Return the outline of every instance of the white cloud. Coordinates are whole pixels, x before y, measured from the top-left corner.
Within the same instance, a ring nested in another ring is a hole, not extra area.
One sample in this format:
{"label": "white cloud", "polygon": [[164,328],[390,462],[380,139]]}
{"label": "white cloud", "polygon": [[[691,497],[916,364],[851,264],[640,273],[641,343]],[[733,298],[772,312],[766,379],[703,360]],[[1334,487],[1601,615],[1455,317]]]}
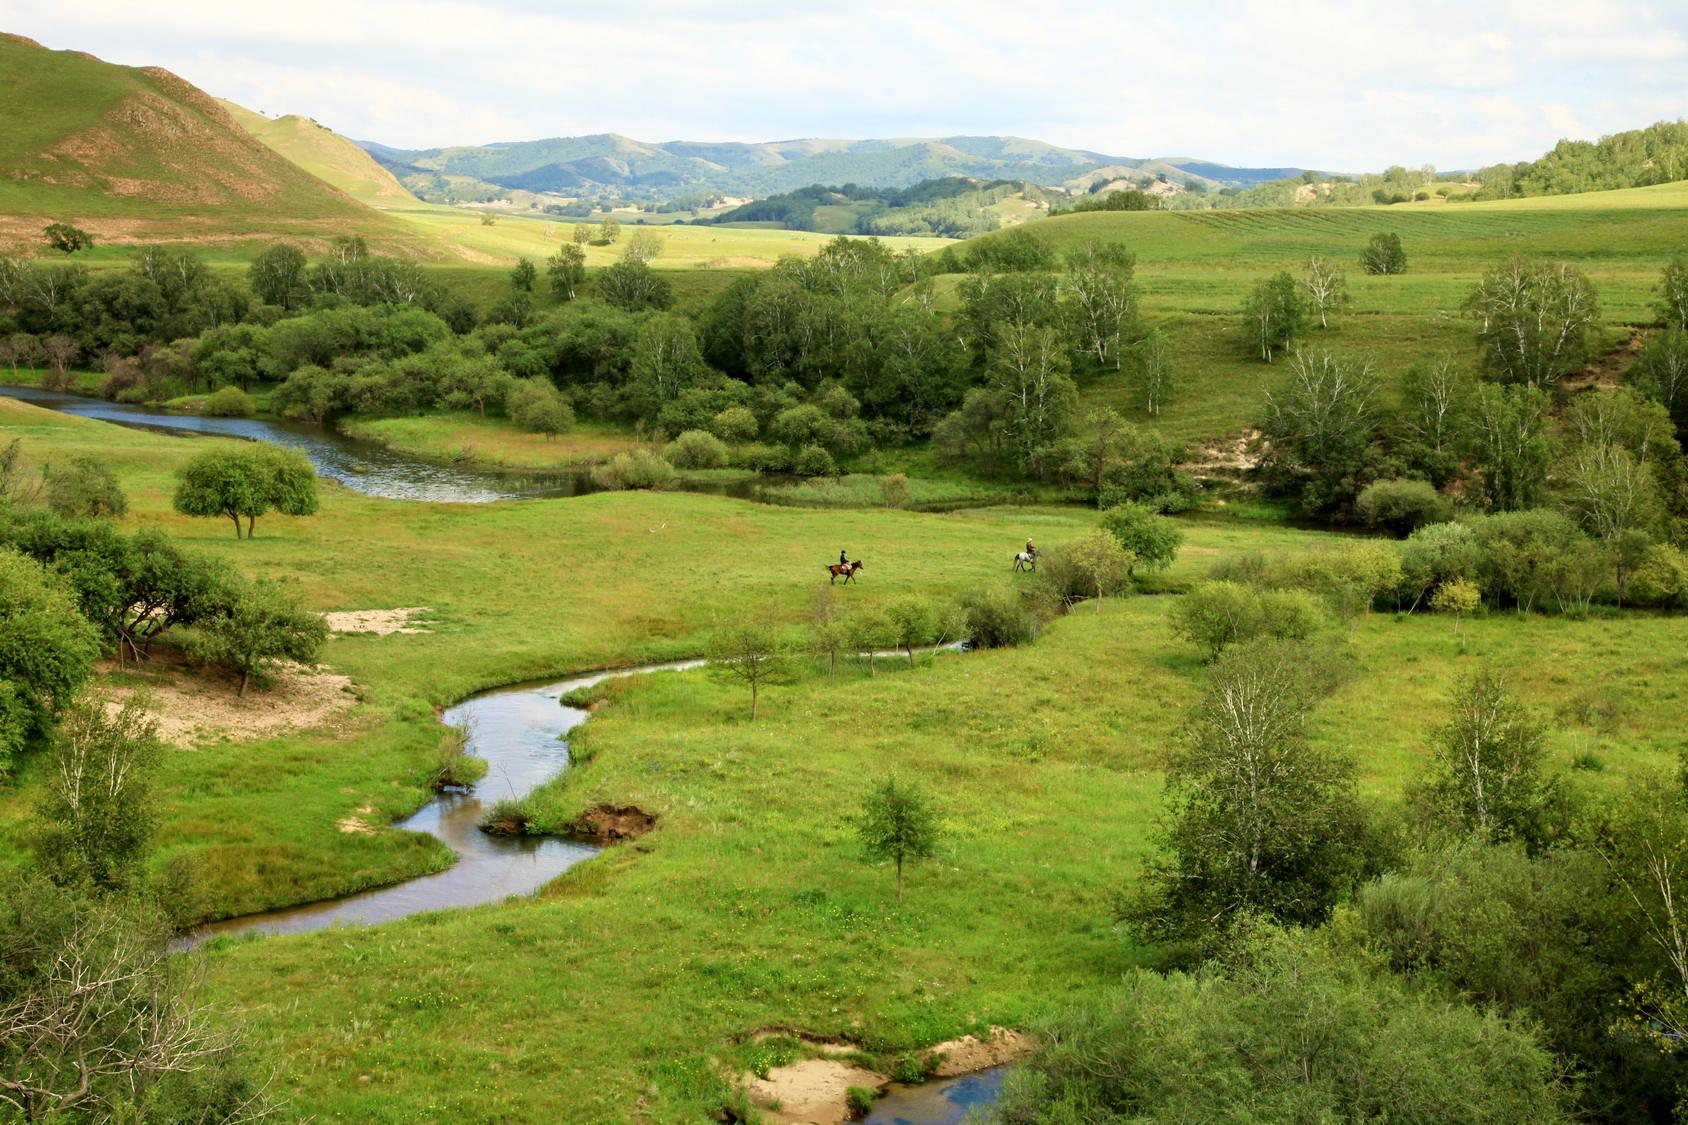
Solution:
{"label": "white cloud", "polygon": [[635,0],[623,4],[440,0],[0,0],[0,27],[128,64],[162,64],[214,93],[271,112],[303,112],[349,135],[414,147],[614,130],[647,140],[1014,133],[1128,156],[1191,155],[1232,162],[1359,169],[1429,161],[1452,168],[1534,156],[1562,136],[1639,126],[1688,104],[1688,11],[1623,0],[1473,4],[1466,0],[1223,0],[1174,8],[1159,0],[1050,2],[1036,7],[1006,0],[862,0],[854,5],[754,2],[708,7],[677,0]]}

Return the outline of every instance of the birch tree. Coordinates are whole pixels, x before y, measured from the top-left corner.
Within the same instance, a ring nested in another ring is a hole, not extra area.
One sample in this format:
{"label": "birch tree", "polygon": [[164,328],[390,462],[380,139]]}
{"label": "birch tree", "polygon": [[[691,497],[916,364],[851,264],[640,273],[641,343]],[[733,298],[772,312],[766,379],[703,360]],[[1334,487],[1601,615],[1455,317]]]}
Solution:
{"label": "birch tree", "polygon": [[1345,273],[1326,260],[1314,255],[1309,258],[1305,274],[1300,283],[1307,294],[1313,313],[1317,316],[1321,330],[1328,328],[1329,317],[1344,310],[1350,301]]}

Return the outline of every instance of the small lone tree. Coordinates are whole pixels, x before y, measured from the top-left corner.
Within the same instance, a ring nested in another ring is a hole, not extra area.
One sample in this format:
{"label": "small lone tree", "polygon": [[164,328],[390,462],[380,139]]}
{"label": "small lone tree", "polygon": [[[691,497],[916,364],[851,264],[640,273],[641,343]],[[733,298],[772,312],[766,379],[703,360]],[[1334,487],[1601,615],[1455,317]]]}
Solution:
{"label": "small lone tree", "polygon": [[50,464],[45,471],[45,487],[47,502],[56,514],[73,518],[115,518],[123,516],[128,511],[126,497],[111,470],[99,461],[86,457],[76,457],[64,464]]}
{"label": "small lone tree", "polygon": [[[317,483],[314,468],[301,452],[257,443],[249,448],[222,448],[208,450],[190,459],[178,472],[178,481],[173,503],[175,510],[189,516],[227,516],[234,522],[238,538],[251,538],[256,518],[272,509],[287,515],[301,516],[313,514],[318,508]],[[244,537],[241,526],[242,516],[247,520]]]}
{"label": "small lone tree", "polygon": [[1463,578],[1455,578],[1441,584],[1432,595],[1430,603],[1433,611],[1454,614],[1456,634],[1463,652],[1464,646],[1463,620],[1467,616],[1476,612],[1481,605],[1481,592],[1473,582]]}
{"label": "small lone tree", "polygon": [[1315,255],[1309,258],[1301,285],[1306,294],[1321,329],[1327,329],[1329,317],[1342,311],[1348,304],[1350,300],[1345,274],[1332,263]]}
{"label": "small lone tree", "polygon": [[1243,310],[1245,333],[1251,349],[1259,354],[1263,361],[1270,363],[1275,352],[1284,348],[1305,331],[1307,320],[1306,302],[1296,281],[1287,271],[1257,282]]}
{"label": "small lone tree", "polygon": [[760,691],[764,686],[788,682],[791,674],[788,646],[774,628],[762,620],[746,619],[717,630],[709,645],[710,668],[713,673],[745,684],[751,691],[750,721],[754,722],[758,716]]}
{"label": "small lone tree", "polygon": [[859,838],[870,859],[895,861],[897,877],[897,902],[903,901],[904,862],[932,857],[941,829],[938,814],[925,793],[917,784],[900,782],[894,773],[885,777],[868,792],[856,823]]}
{"label": "small lone tree", "polygon": [[[578,286],[585,280],[585,254],[581,241],[577,238],[574,242],[563,244],[547,262],[547,270],[549,281],[554,297],[560,301],[574,300]],[[577,235],[586,228],[576,224],[575,231]]]}
{"label": "small lone tree", "polygon": [[1111,531],[1097,530],[1062,544],[1062,550],[1068,559],[1077,577],[1094,598],[1094,611],[1099,614],[1103,597],[1110,592],[1117,593],[1123,591],[1133,566],[1133,558]]}
{"label": "small lone tree", "polygon": [[93,235],[70,224],[62,222],[55,222],[44,228],[43,235],[49,247],[67,255],[71,255],[92,247],[94,243]]}
{"label": "small lone tree", "polygon": [[811,615],[811,642],[814,652],[827,663],[829,678],[835,679],[839,657],[850,650],[854,632],[847,607],[838,600],[832,586],[822,588]]}
{"label": "small lone tree", "polygon": [[1389,275],[1405,273],[1407,265],[1407,260],[1399,235],[1391,232],[1375,234],[1360,255],[1361,265],[1368,275]]}

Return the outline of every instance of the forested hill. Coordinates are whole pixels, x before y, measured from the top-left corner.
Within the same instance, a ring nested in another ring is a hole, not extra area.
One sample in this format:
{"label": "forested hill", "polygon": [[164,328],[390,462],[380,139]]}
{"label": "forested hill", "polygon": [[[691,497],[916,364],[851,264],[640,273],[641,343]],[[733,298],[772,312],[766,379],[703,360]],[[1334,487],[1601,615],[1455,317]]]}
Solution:
{"label": "forested hill", "polygon": [[1688,179],[1688,123],[1679,118],[1676,122],[1662,121],[1644,128],[1616,133],[1593,142],[1563,140],[1537,161],[1485,166],[1477,176],[1482,186],[1478,198],[1491,199],[1565,194],[1646,186]]}
{"label": "forested hill", "polygon": [[849,184],[838,186],[814,185],[749,203],[718,215],[711,221],[720,224],[752,223],[775,224],[786,229],[862,235],[929,235],[964,238],[1049,213],[1052,200],[1066,198],[1066,192],[1048,190],[1023,181],[984,181],[962,177],[949,177],[900,188],[875,188]]}

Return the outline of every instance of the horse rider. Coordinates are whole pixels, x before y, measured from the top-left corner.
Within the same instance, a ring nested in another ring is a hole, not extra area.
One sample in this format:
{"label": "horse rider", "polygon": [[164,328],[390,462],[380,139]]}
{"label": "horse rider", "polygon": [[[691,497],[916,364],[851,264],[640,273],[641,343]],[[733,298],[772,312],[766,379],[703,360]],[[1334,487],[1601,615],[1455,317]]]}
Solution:
{"label": "horse rider", "polygon": [[1026,542],[1026,548],[1025,552],[1028,557],[1035,559],[1037,554],[1035,547],[1031,538],[1029,536]]}
{"label": "horse rider", "polygon": [[849,564],[849,561],[845,550],[841,549],[839,557],[839,566],[848,568]]}

